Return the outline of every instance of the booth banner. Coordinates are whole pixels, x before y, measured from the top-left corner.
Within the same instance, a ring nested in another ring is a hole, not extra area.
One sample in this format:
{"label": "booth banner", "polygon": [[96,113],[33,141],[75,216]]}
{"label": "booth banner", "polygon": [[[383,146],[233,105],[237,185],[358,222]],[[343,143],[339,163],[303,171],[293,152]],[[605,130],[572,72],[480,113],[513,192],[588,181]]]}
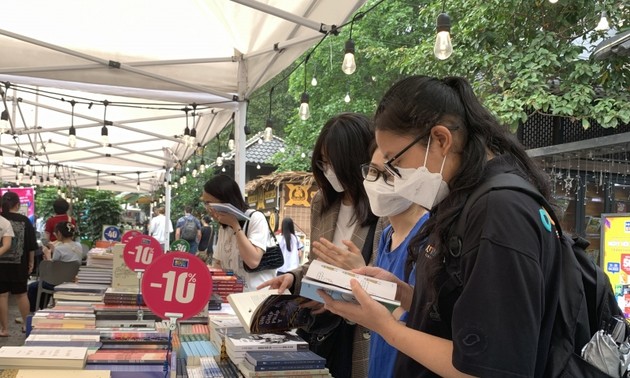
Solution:
{"label": "booth banner", "polygon": [[35,192],[33,187],[27,187],[23,188],[0,188],[0,195],[5,195],[3,194],[9,191],[16,193],[20,199],[20,206],[19,213],[28,217],[32,224],[35,225],[35,205],[34,198]]}
{"label": "booth banner", "polygon": [[100,239],[111,242],[120,241],[121,239],[121,231],[119,227],[114,225],[104,225],[102,229],[102,238]]}
{"label": "booth banner", "polygon": [[630,214],[602,214],[602,225],[601,229],[602,237],[602,266],[609,278],[618,299],[618,303],[624,312],[626,317],[630,317]]}

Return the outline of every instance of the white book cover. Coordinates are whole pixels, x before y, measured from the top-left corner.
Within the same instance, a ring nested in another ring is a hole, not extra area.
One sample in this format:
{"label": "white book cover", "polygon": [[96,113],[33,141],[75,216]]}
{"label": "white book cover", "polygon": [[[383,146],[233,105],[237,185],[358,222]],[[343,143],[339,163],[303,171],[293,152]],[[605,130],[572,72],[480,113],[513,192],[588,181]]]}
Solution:
{"label": "white book cover", "polygon": [[22,367],[77,368],[83,368],[85,365],[88,349],[87,347],[58,347],[54,348],[39,346],[5,346],[0,348],[0,366]]}
{"label": "white book cover", "polygon": [[391,301],[396,301],[396,297],[397,285],[392,282],[354,273],[323,262],[318,260],[313,260],[310,265],[305,276],[312,281],[318,281],[326,284],[343,288],[347,290],[351,290],[350,279],[356,279],[364,290],[373,297],[377,297]]}
{"label": "white book cover", "polygon": [[214,211],[228,213],[233,215],[239,220],[249,220],[250,218],[243,212],[231,204],[227,203],[209,203],[208,206],[212,208]]}

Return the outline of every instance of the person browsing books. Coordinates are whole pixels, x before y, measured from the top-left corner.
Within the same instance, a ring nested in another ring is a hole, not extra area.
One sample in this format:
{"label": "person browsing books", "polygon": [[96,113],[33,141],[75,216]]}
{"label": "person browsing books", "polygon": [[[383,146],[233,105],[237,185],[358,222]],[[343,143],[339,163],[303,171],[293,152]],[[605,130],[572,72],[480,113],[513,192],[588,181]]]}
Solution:
{"label": "person browsing books", "polygon": [[[0,256],[5,255],[11,248],[14,234],[10,221],[0,215],[0,238],[1,242],[0,247]],[[4,310],[0,315],[1,316],[0,323],[0,337],[9,337],[8,328],[8,303],[7,304],[7,310],[5,315]],[[8,302],[8,296],[6,301]]]}
{"label": "person browsing books", "polygon": [[[259,264],[269,242],[269,228],[265,215],[258,211],[248,210],[240,188],[234,180],[226,175],[216,175],[205,183],[202,199],[209,213],[221,226],[218,231],[216,248],[214,252],[213,261],[213,266],[226,270],[231,270],[244,280],[244,291],[251,291],[264,282],[276,276],[276,269],[270,269],[252,272],[247,272],[244,267],[245,263],[250,268],[255,269]],[[212,204],[229,204],[249,218],[249,220],[239,220],[233,212],[217,211],[212,208]]]}
{"label": "person browsing books", "polygon": [[[354,280],[351,288],[360,304],[335,301],[321,291],[327,309],[373,330],[399,351],[393,376],[418,377],[537,377],[548,376],[545,372],[558,300],[559,271],[561,260],[558,234],[545,210],[528,194],[513,190],[492,190],[479,197],[469,209],[465,229],[460,239],[451,239],[459,215],[469,195],[487,179],[501,173],[511,172],[526,178],[546,199],[550,196],[549,182],[518,142],[478,100],[468,82],[460,77],[435,78],[423,76],[410,76],[393,85],[380,101],[375,114],[376,142],[386,160],[383,164],[388,174],[393,175],[394,193],[431,211],[431,216],[411,243],[410,258],[416,262],[416,286],[412,287],[391,273],[376,267],[359,268],[354,272],[397,282],[400,303],[409,311],[406,325],[400,323],[384,306],[372,300]],[[445,269],[454,257],[458,262],[461,286],[452,284],[454,278]]]}
{"label": "person browsing books", "polygon": [[[374,261],[380,237],[387,220],[372,213],[364,186],[360,166],[372,159],[368,148],[375,138],[372,124],[366,116],[355,113],[341,113],[327,121],[320,133],[314,147],[311,165],[314,177],[320,189],[313,198],[311,205],[311,252],[309,262],[315,258],[344,269],[358,268]],[[326,364],[332,375],[338,378],[367,376],[369,338],[370,332],[324,310],[319,302],[313,301],[306,305],[314,307],[312,324],[304,330],[300,330],[299,334],[308,341],[311,349],[328,360]],[[308,262],[301,267],[259,286],[283,290],[290,288],[292,293],[299,293],[302,279],[309,266]]]}
{"label": "person browsing books", "polygon": [[19,212],[21,204],[19,194],[7,190],[2,197],[2,216],[10,222],[14,235],[14,243],[9,243],[12,249],[0,256],[0,337],[7,330],[8,306],[9,293],[14,294],[21,317],[15,320],[23,324],[21,331],[25,331],[26,318],[29,312],[29,301],[27,295],[27,286],[28,278],[34,267],[34,257],[35,251],[38,247],[34,228],[29,218]]}
{"label": "person browsing books", "polygon": [[[81,264],[83,253],[83,249],[80,243],[74,240],[77,232],[76,226],[69,222],[64,221],[56,224],[55,229],[53,233],[56,238],[55,242],[42,247],[44,260],[70,262]],[[37,295],[38,281],[29,284],[27,289],[30,308],[30,312],[35,312],[37,308],[42,309],[41,303],[36,305]],[[44,281],[42,284],[43,289],[53,290],[55,286]]]}

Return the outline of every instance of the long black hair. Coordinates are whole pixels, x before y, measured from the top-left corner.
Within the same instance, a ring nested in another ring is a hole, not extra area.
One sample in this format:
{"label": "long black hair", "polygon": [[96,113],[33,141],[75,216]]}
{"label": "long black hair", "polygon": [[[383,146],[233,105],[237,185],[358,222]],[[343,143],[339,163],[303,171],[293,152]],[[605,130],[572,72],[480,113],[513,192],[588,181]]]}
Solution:
{"label": "long black hair", "polygon": [[357,221],[359,225],[366,226],[376,222],[377,218],[371,211],[368,198],[363,185],[363,179],[360,168],[361,164],[370,162],[371,156],[367,148],[374,139],[374,129],[369,117],[356,113],[341,113],[328,121],[323,127],[315,144],[312,157],[312,169],[314,177],[321,191],[323,199],[322,213],[327,211],[344,197],[344,193],[336,192],[326,178],[323,172],[318,166],[317,162],[322,160],[325,155],[328,161],[345,191],[353,202],[355,213],[352,221]]}
{"label": "long black hair", "polygon": [[292,247],[292,242],[291,244],[292,239],[291,236],[296,234],[295,233],[295,229],[293,220],[289,217],[285,217],[282,222],[281,228],[283,237],[284,237],[287,248],[290,252],[293,252]]}
{"label": "long black hair", "polygon": [[435,249],[435,257],[422,262],[418,267],[424,266],[425,280],[435,289],[436,277],[443,268],[442,262],[448,252],[446,248],[451,229],[469,194],[480,184],[489,152],[496,156],[505,154],[510,155],[530,182],[548,199],[550,192],[549,185],[544,174],[527,155],[523,147],[497,119],[480,103],[466,79],[458,77],[448,77],[441,79],[424,76],[411,76],[396,83],[386,92],[379,104],[375,114],[374,121],[376,130],[388,131],[398,135],[412,136],[429,135],[431,128],[437,124],[441,124],[460,134],[461,146],[459,151],[461,164],[449,183],[450,194],[432,210],[431,215],[420,232],[411,240],[410,253],[411,258],[423,257],[424,253],[417,253],[426,241]]}
{"label": "long black hair", "polygon": [[247,210],[248,206],[241,193],[241,190],[237,183],[230,177],[223,174],[219,174],[208,180],[204,185],[204,191],[217,199],[223,203],[228,203],[243,211]]}

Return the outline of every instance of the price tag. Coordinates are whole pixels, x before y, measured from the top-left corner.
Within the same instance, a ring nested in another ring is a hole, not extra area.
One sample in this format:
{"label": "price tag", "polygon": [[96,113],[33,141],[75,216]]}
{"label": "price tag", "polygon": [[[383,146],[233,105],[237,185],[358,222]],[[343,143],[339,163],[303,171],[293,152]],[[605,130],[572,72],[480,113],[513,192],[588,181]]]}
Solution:
{"label": "price tag", "polygon": [[121,242],[126,244],[127,243],[134,237],[142,234],[140,231],[136,230],[129,230],[125,232],[122,237]]}
{"label": "price tag", "polygon": [[170,246],[170,251],[189,252],[190,250],[190,246],[189,242],[183,239],[179,239],[172,242]]}
{"label": "price tag", "polygon": [[123,252],[123,257],[126,265],[133,271],[143,271],[159,256],[163,254],[162,248],[159,242],[151,236],[147,235],[139,234],[130,239],[125,245]]}
{"label": "price tag", "polygon": [[111,242],[114,241],[119,241],[121,236],[121,232],[119,227],[113,225],[109,225],[107,226],[103,226],[103,230],[102,235],[103,240]]}
{"label": "price tag", "polygon": [[180,319],[187,319],[197,314],[207,306],[212,292],[212,280],[208,268],[200,259],[186,252],[169,252],[158,257],[146,270],[142,279],[142,291],[144,300],[148,307],[157,315],[164,319],[168,319],[175,316]]}

